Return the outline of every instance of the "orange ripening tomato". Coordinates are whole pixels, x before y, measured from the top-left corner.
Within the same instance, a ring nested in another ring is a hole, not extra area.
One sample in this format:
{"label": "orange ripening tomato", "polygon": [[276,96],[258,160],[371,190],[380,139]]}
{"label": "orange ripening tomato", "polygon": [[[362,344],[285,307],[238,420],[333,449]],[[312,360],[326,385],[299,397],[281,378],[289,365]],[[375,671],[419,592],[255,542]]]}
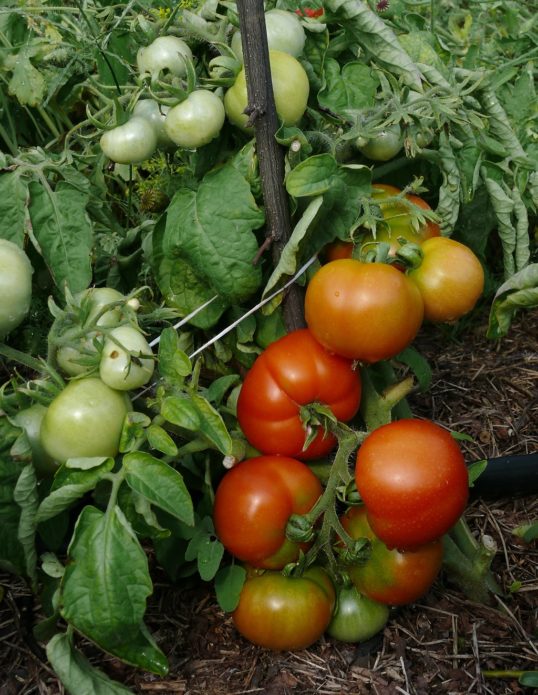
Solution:
{"label": "orange ripening tomato", "polygon": [[302,459],[318,458],[329,452],[336,444],[334,436],[320,428],[314,440],[304,449],[307,434],[300,417],[300,407],[316,402],[328,406],[338,420],[349,421],[359,409],[361,390],[360,373],[354,369],[351,361],[330,353],[316,341],[309,329],[302,329],[288,334],[271,344],[257,359],[247,374],[241,389],[237,406],[237,414],[240,427],[248,440],[255,448],[264,453],[284,455]]}
{"label": "orange ripening tomato", "polygon": [[374,600],[389,605],[403,605],[414,602],[425,594],[434,582],[442,566],[443,554],[443,542],[439,539],[404,552],[394,549],[389,549],[373,532],[368,522],[366,506],[351,507],[340,519],[343,527],[352,539],[367,538],[370,542],[370,556],[367,562],[356,564],[345,568],[358,591]]}
{"label": "orange ripening tomato", "polygon": [[408,275],[418,288],[423,298],[425,318],[433,322],[445,322],[454,321],[471,311],[482,294],[484,286],[484,271],[479,260],[470,248],[450,238],[440,237],[427,240],[422,244],[423,258],[420,266],[408,271]]}
{"label": "orange ripening tomato", "polygon": [[282,456],[260,456],[240,462],[224,475],[217,488],[214,501],[213,518],[217,536],[226,549],[237,558],[255,567],[270,569],[280,569],[297,558],[301,549],[305,551],[309,544],[290,541],[286,536],[286,527],[291,514],[307,514],[322,493],[321,483],[307,465],[295,459]]}
{"label": "orange ripening tomato", "polygon": [[329,350],[339,355],[367,363],[372,363],[395,356],[414,339],[421,325],[423,316],[423,305],[420,292],[405,275],[392,266],[381,263],[365,263],[352,259],[340,259],[322,266],[312,278],[307,288],[305,299],[305,315],[308,326],[317,340]]}
{"label": "orange ripening tomato", "polygon": [[[405,204],[397,202],[382,202],[386,198],[398,195],[401,191],[396,187],[386,184],[372,184],[372,196],[379,203],[383,216],[383,222],[377,228],[375,238],[371,232],[366,234],[362,239],[361,243],[374,242],[384,242],[390,244],[390,254],[394,255],[400,245],[397,237],[402,237],[408,241],[420,245],[427,239],[440,236],[440,228],[436,223],[428,221],[418,229],[414,228],[412,224],[412,216]],[[421,197],[411,194],[407,194],[405,199],[424,210],[431,210],[430,206]]]}

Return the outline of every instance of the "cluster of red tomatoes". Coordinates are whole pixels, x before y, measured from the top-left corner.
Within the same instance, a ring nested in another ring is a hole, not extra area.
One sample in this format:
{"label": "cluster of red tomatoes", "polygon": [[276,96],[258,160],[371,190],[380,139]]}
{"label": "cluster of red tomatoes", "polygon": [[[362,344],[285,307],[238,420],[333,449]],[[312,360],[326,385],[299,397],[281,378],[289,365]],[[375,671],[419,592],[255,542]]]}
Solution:
{"label": "cluster of red tomatoes", "polygon": [[[272,649],[297,649],[309,646],[325,632],[344,641],[363,641],[379,631],[388,620],[389,607],[413,602],[428,590],[440,570],[443,555],[442,538],[462,515],[468,499],[468,474],[461,451],[450,433],[432,422],[413,419],[394,421],[368,434],[357,452],[355,480],[362,504],[341,510],[340,522],[349,542],[366,539],[369,545],[368,560],[358,560],[345,552],[344,541],[335,533],[332,541],[340,563],[337,573],[315,563],[299,574],[286,571],[310,546],[316,530],[296,541],[289,538],[289,518],[308,514],[321,497],[324,487],[305,461],[323,458],[336,446],[336,438],[326,423],[349,422],[357,415],[361,399],[361,380],[356,361],[368,364],[394,356],[412,341],[422,322],[427,301],[420,283],[390,264],[366,263],[349,258],[331,261],[315,274],[305,293],[307,329],[297,330],[272,343],[257,359],[243,382],[237,406],[238,421],[245,436],[261,455],[239,463],[222,478],[215,495],[214,518],[216,534],[229,552],[247,565],[247,577],[233,619],[238,630],[253,642]],[[433,236],[430,241],[445,243],[451,240]],[[441,254],[441,261],[450,255],[450,248]],[[439,274],[450,279],[447,269]]]}

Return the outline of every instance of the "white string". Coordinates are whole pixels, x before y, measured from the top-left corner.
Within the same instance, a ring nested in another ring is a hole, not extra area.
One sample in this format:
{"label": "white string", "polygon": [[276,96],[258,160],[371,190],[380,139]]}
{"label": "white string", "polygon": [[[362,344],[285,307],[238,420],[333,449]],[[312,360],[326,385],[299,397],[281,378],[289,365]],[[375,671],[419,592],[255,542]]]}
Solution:
{"label": "white string", "polygon": [[267,297],[262,300],[239,318],[189,355],[190,360],[232,330],[247,317],[272,300],[296,281],[317,258],[317,254],[309,259],[285,285],[277,290]]}
{"label": "white string", "polygon": [[[190,313],[178,322],[172,327],[177,330],[209,305],[216,299],[218,298],[218,295],[214,295],[214,296],[204,303],[195,309]],[[152,347],[160,342],[161,337],[160,335],[150,342],[148,346]]]}

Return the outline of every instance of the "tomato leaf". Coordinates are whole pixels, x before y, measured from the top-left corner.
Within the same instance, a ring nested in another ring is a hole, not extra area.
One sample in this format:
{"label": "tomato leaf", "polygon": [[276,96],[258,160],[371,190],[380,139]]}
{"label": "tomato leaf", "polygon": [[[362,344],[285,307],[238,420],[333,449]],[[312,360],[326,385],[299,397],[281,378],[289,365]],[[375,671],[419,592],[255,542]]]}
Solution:
{"label": "tomato leaf", "polygon": [[394,358],[395,361],[403,363],[410,368],[417,379],[420,391],[421,392],[427,391],[430,387],[432,379],[432,370],[426,359],[413,347],[407,347]]}
{"label": "tomato leaf", "polygon": [[261,268],[252,264],[259,246],[253,232],[263,224],[264,216],[256,204],[246,180],[232,165],[227,165],[207,173],[196,191],[184,187],[177,191],[168,208],[163,243],[164,255],[183,259],[200,279],[207,283],[222,297],[230,303],[240,302],[253,294],[260,284]]}
{"label": "tomato leaf", "polygon": [[112,680],[104,673],[95,667],[84,657],[82,653],[75,649],[69,636],[65,633],[55,634],[48,643],[46,649],[48,660],[63,685],[71,695],[128,695],[132,695],[132,691],[120,684]]}
{"label": "tomato leaf", "polygon": [[530,687],[534,687],[538,688],[538,671],[529,671],[522,674],[519,679],[519,683],[524,686]]}
{"label": "tomato leaf", "polygon": [[298,198],[308,196],[319,196],[324,194],[331,188],[338,166],[335,158],[329,154],[322,154],[312,156],[300,163],[287,175],[285,183],[287,192],[291,195]]}
{"label": "tomato leaf", "polygon": [[33,587],[37,589],[37,578],[36,569],[37,561],[36,542],[35,538],[37,525],[36,514],[38,503],[37,482],[35,470],[32,465],[26,465],[19,476],[13,492],[13,498],[20,508],[20,514],[17,532],[17,537],[23,551],[24,561],[24,573],[30,580]]}
{"label": "tomato leaf", "polygon": [[1,237],[9,240],[17,244],[22,247],[26,233],[28,187],[20,175],[20,170],[15,171],[5,173],[0,176],[0,218],[2,221]]}
{"label": "tomato leaf", "polygon": [[166,430],[158,425],[151,425],[146,432],[148,442],[151,448],[156,450],[168,456],[177,456],[178,449],[174,441],[166,431]]}
{"label": "tomato leaf", "polygon": [[188,397],[174,396],[165,398],[161,405],[161,415],[170,423],[181,427],[191,431],[197,431],[200,426],[200,419],[198,410],[192,400]]}
{"label": "tomato leaf", "polygon": [[82,511],[77,521],[74,534],[68,550],[69,559],[62,584],[61,611],[64,618],[84,635],[107,651],[130,663],[159,674],[167,673],[166,659],[150,638],[142,623],[147,598],[153,590],[146,555],[126,518],[117,505],[105,513],[89,505]]}
{"label": "tomato leaf", "polygon": [[205,437],[213,444],[214,444],[223,455],[231,455],[232,451],[232,440],[220,413],[210,405],[208,401],[198,394],[193,394],[192,398],[198,412],[200,419],[200,426],[199,433]]}
{"label": "tomato leaf", "polygon": [[8,87],[9,94],[15,96],[21,105],[26,105],[34,107],[39,106],[45,97],[46,89],[46,82],[41,72],[34,67],[30,60],[28,49],[24,48],[15,56],[10,56],[8,60],[8,67],[13,68],[12,76],[9,82]]}
{"label": "tomato leaf", "polygon": [[161,376],[175,382],[180,382],[191,373],[192,369],[191,363],[188,357],[179,347],[179,336],[174,328],[169,327],[164,329],[160,336],[159,347],[159,372]]}
{"label": "tomato leaf", "polygon": [[188,561],[196,559],[199,573],[201,578],[205,581],[213,579],[220,565],[224,552],[224,547],[220,541],[216,538],[212,521],[209,517],[205,517],[196,528],[192,537],[190,540],[185,553],[185,559]]}
{"label": "tomato leaf", "polygon": [[491,307],[487,334],[488,338],[500,338],[506,335],[515,315],[520,310],[538,307],[538,262],[528,266],[511,277],[498,289]]}
{"label": "tomato leaf", "polygon": [[238,605],[241,592],[243,586],[246,578],[246,570],[242,566],[234,564],[235,565],[228,565],[220,569],[215,576],[214,583],[217,600],[221,609],[227,612],[233,611]]}
{"label": "tomato leaf", "polygon": [[88,492],[94,489],[96,485],[114,466],[113,458],[108,458],[100,465],[87,470],[69,468],[62,466],[56,473],[49,495],[42,500],[37,510],[36,521],[41,523],[57,515],[70,506]]}
{"label": "tomato leaf", "polygon": [[64,284],[74,293],[85,289],[92,279],[91,254],[93,239],[92,227],[86,212],[86,205],[89,199],[88,194],[62,181],[58,183],[54,192],[49,185],[44,186],[42,182],[33,181],[29,184],[30,204],[29,210],[34,236],[57,287],[63,292]]}
{"label": "tomato leaf", "polygon": [[324,65],[324,85],[318,94],[318,101],[321,106],[347,119],[356,112],[374,105],[376,91],[379,85],[379,81],[370,67],[364,63],[354,62],[345,63],[340,71],[339,62],[331,58],[326,58]]}
{"label": "tomato leaf", "polygon": [[120,487],[118,495],[118,503],[135,532],[139,537],[144,538],[158,539],[167,538],[171,535],[170,530],[162,527],[158,520],[157,516],[149,500],[126,485]]}
{"label": "tomato leaf", "polygon": [[154,505],[190,525],[194,524],[192,500],[180,473],[164,462],[148,454],[141,452],[133,452],[124,456],[123,462],[126,482],[134,490],[148,499]]}

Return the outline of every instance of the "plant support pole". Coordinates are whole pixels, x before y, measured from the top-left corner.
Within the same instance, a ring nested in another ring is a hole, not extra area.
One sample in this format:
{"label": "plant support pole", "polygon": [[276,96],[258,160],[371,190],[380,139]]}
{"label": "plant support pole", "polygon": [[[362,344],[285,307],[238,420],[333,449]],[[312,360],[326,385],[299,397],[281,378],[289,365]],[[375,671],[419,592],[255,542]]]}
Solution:
{"label": "plant support pole", "polygon": [[[237,4],[240,24],[243,56],[246,77],[248,105],[245,111],[249,117],[249,122],[254,128],[266,218],[266,240],[259,251],[272,245],[273,260],[276,265],[291,233],[291,226],[287,195],[284,186],[284,160],[283,153],[275,138],[278,122],[271,79],[263,0],[238,0]],[[284,301],[284,318],[288,330],[293,330],[304,326],[304,304],[301,290],[298,285],[293,285]]]}

